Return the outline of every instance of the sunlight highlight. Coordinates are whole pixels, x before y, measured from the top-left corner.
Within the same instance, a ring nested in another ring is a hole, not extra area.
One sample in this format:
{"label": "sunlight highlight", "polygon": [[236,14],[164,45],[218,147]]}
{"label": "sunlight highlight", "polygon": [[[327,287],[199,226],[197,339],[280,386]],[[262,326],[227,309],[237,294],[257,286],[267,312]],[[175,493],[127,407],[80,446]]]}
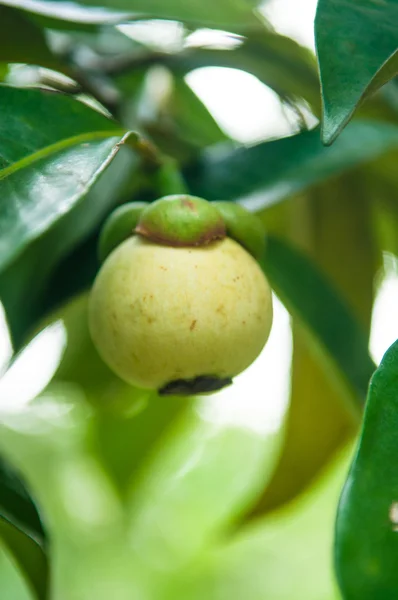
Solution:
{"label": "sunlight highlight", "polygon": [[277,94],[253,75],[236,69],[220,67],[203,67],[190,72],[185,78],[188,84],[205,105],[217,121],[221,128],[231,137],[243,143],[253,143],[261,140],[281,137],[289,135],[295,130],[296,114],[293,110],[282,105]]}
{"label": "sunlight highlight", "polygon": [[63,321],[57,321],[46,328],[34,338],[30,344],[19,354],[9,369],[0,380],[0,410],[13,411],[19,412],[48,385],[57,369],[66,346],[67,334]]}
{"label": "sunlight highlight", "polygon": [[312,50],[315,50],[314,31],[314,20],[318,0],[265,0],[260,9],[262,14],[269,20],[276,31],[281,34],[292,38],[302,45],[306,46]]}
{"label": "sunlight highlight", "polygon": [[0,375],[3,373],[12,355],[12,345],[10,336],[7,324],[5,312],[2,304],[0,302]]}
{"label": "sunlight highlight", "polygon": [[396,257],[391,254],[387,253],[384,256],[384,276],[378,289],[373,309],[370,342],[370,351],[372,357],[378,365],[384,354],[392,343],[398,339],[398,313],[397,309],[398,303],[398,261]]}
{"label": "sunlight highlight", "polygon": [[161,50],[167,52],[172,52],[177,51],[182,48],[184,37],[184,27],[182,23],[175,21],[167,21],[154,19],[152,20],[143,20],[119,25],[115,28],[126,36],[143,44],[155,50]]}

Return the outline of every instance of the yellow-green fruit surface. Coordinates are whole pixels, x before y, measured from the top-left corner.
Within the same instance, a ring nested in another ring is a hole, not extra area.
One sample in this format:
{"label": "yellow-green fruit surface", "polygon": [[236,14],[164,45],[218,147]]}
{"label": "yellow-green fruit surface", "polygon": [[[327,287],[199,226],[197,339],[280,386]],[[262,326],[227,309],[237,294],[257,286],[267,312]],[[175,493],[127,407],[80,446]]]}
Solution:
{"label": "yellow-green fruit surface", "polygon": [[208,375],[219,377],[233,377],[248,367],[260,353],[268,338],[272,322],[272,298],[269,284],[255,259],[237,243],[229,238],[201,247],[179,248],[157,245],[137,235],[125,241],[109,255],[99,272],[91,292],[89,310],[89,325],[93,340],[104,361],[124,380],[140,387],[159,389],[172,381]]}

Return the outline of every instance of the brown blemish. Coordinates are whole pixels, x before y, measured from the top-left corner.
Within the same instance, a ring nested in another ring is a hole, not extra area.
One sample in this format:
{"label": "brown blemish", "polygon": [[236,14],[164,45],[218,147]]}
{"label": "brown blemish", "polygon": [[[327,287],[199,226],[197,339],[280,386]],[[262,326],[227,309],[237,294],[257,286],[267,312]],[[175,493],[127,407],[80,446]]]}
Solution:
{"label": "brown blemish", "polygon": [[181,206],[183,206],[183,207],[193,211],[193,212],[197,212],[197,209],[195,203],[191,200],[187,198],[185,198],[181,200]]}
{"label": "brown blemish", "polygon": [[220,314],[225,315],[225,308],[224,304],[221,304],[217,307],[216,312]]}
{"label": "brown blemish", "polygon": [[169,270],[164,266],[161,265],[159,268],[164,271],[165,271]]}
{"label": "brown blemish", "polygon": [[191,323],[190,327],[190,331],[193,331],[195,328],[197,321],[198,320],[193,320]]}

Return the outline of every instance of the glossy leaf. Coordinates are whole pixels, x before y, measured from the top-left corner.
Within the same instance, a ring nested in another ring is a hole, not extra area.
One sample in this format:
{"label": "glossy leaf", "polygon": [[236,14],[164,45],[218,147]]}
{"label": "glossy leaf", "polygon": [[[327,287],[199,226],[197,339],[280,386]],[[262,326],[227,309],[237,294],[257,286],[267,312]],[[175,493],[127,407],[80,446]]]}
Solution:
{"label": "glossy leaf", "polygon": [[240,600],[245,597],[255,600],[269,599],[276,600],[341,600],[335,583],[330,558],[333,542],[333,528],[337,501],[347,469],[349,451],[344,450],[322,474],[322,476],[306,494],[281,511],[253,523],[214,548],[192,567],[179,574],[171,584],[165,599],[186,598],[193,600]]}
{"label": "glossy leaf", "polygon": [[0,212],[1,260],[0,268],[4,268],[13,259],[32,241],[37,238],[77,204],[111,160],[122,143],[127,139],[125,133],[110,120],[88,107],[65,96],[36,90],[18,89],[5,86],[0,88],[0,192],[2,199]]}
{"label": "glossy leaf", "polygon": [[52,54],[47,44],[42,30],[34,25],[23,13],[9,7],[0,5],[0,61],[15,63],[24,63],[40,65],[50,68],[57,68],[58,62]]}
{"label": "glossy leaf", "polygon": [[[87,280],[91,281],[98,268],[96,246],[97,240],[93,238],[103,220],[116,204],[126,180],[135,174],[138,162],[135,154],[126,148],[122,148],[86,195],[66,214],[28,246],[0,275],[0,297],[5,308],[15,350],[19,348],[26,341],[26,337],[45,314],[61,304],[88,285]],[[88,250],[84,261],[80,260],[71,267],[64,268],[63,261],[74,248],[82,244]],[[57,270],[58,278],[54,284],[50,281],[53,270]],[[29,293],[30,302],[26,305],[26,297]],[[91,242],[86,242],[87,237]]]}
{"label": "glossy leaf", "polygon": [[335,548],[336,566],[339,583],[344,597],[348,600],[360,597],[366,600],[378,597],[388,600],[395,598],[398,586],[398,574],[396,568],[396,558],[398,554],[397,524],[398,520],[398,478],[395,466],[398,453],[398,448],[396,432],[398,411],[397,396],[398,344],[394,343],[386,353],[371,382],[360,441],[342,494],[338,513]]}
{"label": "glossy leaf", "polygon": [[[178,20],[199,26],[212,26],[223,27],[228,30],[231,28],[239,30],[260,25],[260,21],[255,17],[253,10],[258,4],[257,0],[220,0],[216,3],[191,2],[188,4],[182,0],[171,0],[166,3],[161,0],[104,0],[100,3],[96,0],[81,0],[77,6],[72,6],[65,2],[53,2],[45,0],[34,1],[30,0],[1,0],[6,4],[10,3],[20,8],[55,18],[78,22],[95,23],[114,22],[118,17],[119,21],[130,19],[159,19]],[[106,13],[104,9],[109,9]]]}
{"label": "glossy leaf", "polygon": [[[1,87],[0,94],[4,108],[0,118],[0,129],[3,133],[0,148],[4,168],[0,173],[0,189],[3,200],[0,210],[1,256],[0,296],[6,309],[14,342],[18,348],[34,322],[43,315],[43,297],[48,279],[55,266],[78,244],[98,228],[100,222],[117,201],[120,188],[135,171],[138,155],[126,149],[114,160],[123,142],[133,140],[112,122],[102,115],[82,104],[62,95],[37,91]],[[77,273],[63,273],[63,280],[58,289],[64,288],[67,280],[71,280],[74,286],[78,285]],[[87,193],[106,167],[111,164],[111,171],[103,174],[92,196]],[[96,259],[93,253],[93,263],[96,270]],[[31,298],[26,306],[26,294]],[[55,121],[48,119],[50,113]]]}
{"label": "glossy leaf", "polygon": [[328,178],[341,173],[361,163],[369,161],[398,146],[398,127],[389,123],[366,121],[359,121],[352,124],[331,148],[324,148],[319,139],[319,132],[314,130],[279,140],[261,143],[248,148],[228,149],[216,148],[206,152],[197,166],[186,172],[186,177],[191,193],[208,199],[243,199],[243,204],[252,210],[259,210]]}
{"label": "glossy leaf", "polygon": [[311,337],[322,350],[324,354],[344,377],[348,389],[355,394],[357,402],[363,403],[366,393],[369,380],[375,367],[369,355],[366,335],[345,304],[329,283],[310,261],[304,255],[281,240],[269,237],[263,266],[272,286],[290,311],[305,327]]}
{"label": "glossy leaf", "polygon": [[349,120],[357,107],[366,97],[375,91],[398,73],[397,37],[394,25],[398,18],[398,6],[395,0],[319,0],[315,24],[316,41],[322,87],[322,94],[324,111],[322,135],[324,143],[331,144]]}

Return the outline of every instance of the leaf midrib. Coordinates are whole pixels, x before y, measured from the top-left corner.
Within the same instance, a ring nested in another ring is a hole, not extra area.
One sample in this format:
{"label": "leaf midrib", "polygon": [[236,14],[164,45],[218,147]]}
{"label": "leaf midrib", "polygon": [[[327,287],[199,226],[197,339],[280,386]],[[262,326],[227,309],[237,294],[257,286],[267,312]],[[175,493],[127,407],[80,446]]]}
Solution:
{"label": "leaf midrib", "polygon": [[103,138],[122,137],[126,135],[127,131],[120,128],[112,131],[98,131],[76,135],[51,144],[31,154],[26,156],[0,171],[0,181],[5,178],[22,169],[30,166],[34,163],[53,154],[84,142],[88,142]]}

